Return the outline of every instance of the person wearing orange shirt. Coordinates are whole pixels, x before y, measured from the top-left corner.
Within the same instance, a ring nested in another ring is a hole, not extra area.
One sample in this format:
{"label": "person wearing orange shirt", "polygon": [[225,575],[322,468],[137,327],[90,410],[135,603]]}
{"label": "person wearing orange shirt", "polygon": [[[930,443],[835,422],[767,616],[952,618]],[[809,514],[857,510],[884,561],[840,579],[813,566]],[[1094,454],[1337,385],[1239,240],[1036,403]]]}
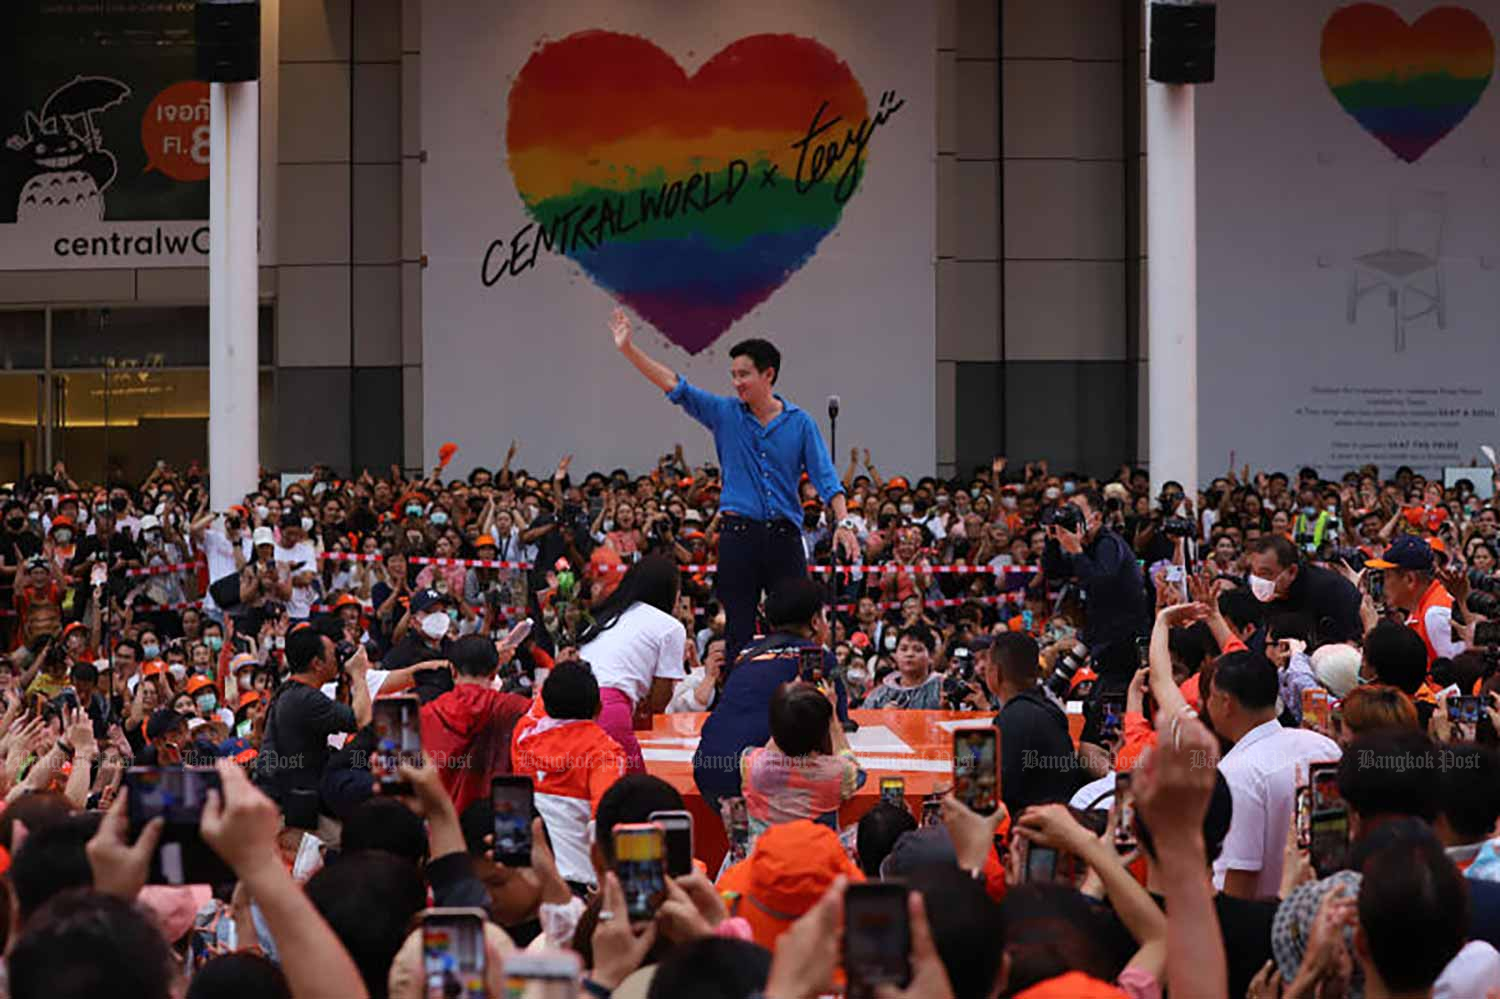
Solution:
{"label": "person wearing orange shirt", "polygon": [[1379,559],[1366,560],[1366,567],[1384,571],[1384,589],[1386,605],[1408,611],[1407,624],[1422,638],[1426,648],[1428,671],[1437,657],[1454,658],[1467,650],[1467,643],[1455,638],[1452,616],[1454,600],[1440,579],[1435,578],[1433,551],[1428,542],[1414,535],[1406,535],[1396,540]]}

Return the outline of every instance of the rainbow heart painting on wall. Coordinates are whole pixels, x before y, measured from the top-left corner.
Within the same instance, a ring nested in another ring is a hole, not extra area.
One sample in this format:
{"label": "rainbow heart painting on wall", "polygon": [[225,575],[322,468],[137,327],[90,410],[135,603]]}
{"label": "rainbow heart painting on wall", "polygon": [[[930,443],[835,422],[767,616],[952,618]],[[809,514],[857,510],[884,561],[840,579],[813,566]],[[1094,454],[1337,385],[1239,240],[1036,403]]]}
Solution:
{"label": "rainbow heart painting on wall", "polygon": [[1342,108],[1401,160],[1413,164],[1460,124],[1481,99],[1493,75],[1495,48],[1493,36],[1483,20],[1470,10],[1452,5],[1431,8],[1410,24],[1389,8],[1375,3],[1356,3],[1336,10],[1323,27],[1320,57],[1325,81]]}
{"label": "rainbow heart painting on wall", "polygon": [[511,177],[529,219],[526,237],[506,243],[499,259],[487,259],[485,283],[532,267],[541,251],[568,256],[591,280],[692,355],[705,350],[739,319],[768,299],[814,256],[857,193],[866,168],[872,134],[901,106],[895,94],[882,95],[873,114],[865,92],[846,62],[819,41],[788,34],[755,34],[730,43],[689,74],[655,43],[635,35],[591,29],[538,45],[509,87],[505,151]]}

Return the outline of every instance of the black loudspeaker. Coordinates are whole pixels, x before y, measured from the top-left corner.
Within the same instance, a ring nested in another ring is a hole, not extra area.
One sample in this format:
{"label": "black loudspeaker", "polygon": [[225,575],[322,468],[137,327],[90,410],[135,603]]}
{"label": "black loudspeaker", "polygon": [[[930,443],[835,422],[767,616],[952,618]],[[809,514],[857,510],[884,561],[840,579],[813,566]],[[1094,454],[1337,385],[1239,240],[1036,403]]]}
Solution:
{"label": "black loudspeaker", "polygon": [[1152,2],[1150,16],[1149,78],[1154,81],[1172,84],[1192,84],[1213,82],[1215,73],[1216,7],[1214,3],[1182,3]]}
{"label": "black loudspeaker", "polygon": [[260,66],[260,22],[261,10],[259,0],[199,0],[196,7],[195,24],[197,79],[209,82],[244,82],[258,79]]}

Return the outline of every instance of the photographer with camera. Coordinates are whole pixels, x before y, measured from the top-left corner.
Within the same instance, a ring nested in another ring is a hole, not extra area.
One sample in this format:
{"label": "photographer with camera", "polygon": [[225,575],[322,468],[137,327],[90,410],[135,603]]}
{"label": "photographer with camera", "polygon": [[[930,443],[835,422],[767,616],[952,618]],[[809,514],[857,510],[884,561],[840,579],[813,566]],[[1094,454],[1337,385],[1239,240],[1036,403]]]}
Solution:
{"label": "photographer with camera", "polygon": [[1407,625],[1421,637],[1426,648],[1428,671],[1438,657],[1452,659],[1467,650],[1467,643],[1455,638],[1453,622],[1454,597],[1436,576],[1433,552],[1428,542],[1414,535],[1406,535],[1397,539],[1380,558],[1365,561],[1366,568],[1383,571],[1385,604],[1389,607],[1408,612]]}
{"label": "photographer with camera", "polygon": [[[1073,580],[1081,590],[1088,610],[1081,637],[1088,649],[1099,678],[1093,693],[1094,702],[1104,694],[1124,691],[1138,666],[1135,639],[1149,634],[1151,601],[1143,573],[1127,541],[1104,523],[1103,500],[1098,492],[1083,489],[1069,498],[1067,503],[1042,517],[1049,534],[1043,556],[1043,570],[1049,581]],[[1098,742],[1098,712],[1090,712],[1082,739]]]}

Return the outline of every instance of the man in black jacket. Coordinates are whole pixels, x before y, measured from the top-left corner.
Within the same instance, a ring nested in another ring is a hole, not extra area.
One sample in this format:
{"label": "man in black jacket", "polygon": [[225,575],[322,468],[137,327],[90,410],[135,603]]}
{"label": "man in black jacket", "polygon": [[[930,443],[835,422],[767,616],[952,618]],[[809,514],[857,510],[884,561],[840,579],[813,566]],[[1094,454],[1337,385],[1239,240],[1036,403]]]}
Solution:
{"label": "man in black jacket", "polygon": [[1078,787],[1083,773],[1072,741],[1066,715],[1038,686],[1040,675],[1039,649],[1034,639],[1023,633],[1007,633],[991,638],[981,638],[974,645],[978,668],[987,686],[1003,705],[994,722],[1000,731],[1001,798],[1013,820],[1029,805],[1068,801]]}
{"label": "man in black jacket", "polygon": [[1266,619],[1285,614],[1301,614],[1314,624],[1316,644],[1357,640],[1363,633],[1360,615],[1361,595],[1355,586],[1332,570],[1302,563],[1298,550],[1291,541],[1279,535],[1263,536],[1250,544],[1247,561],[1250,572],[1249,585],[1253,595],[1265,605]]}
{"label": "man in black jacket", "polygon": [[1104,524],[1102,497],[1087,489],[1069,498],[1070,507],[1062,507],[1049,529],[1043,555],[1043,568],[1048,581],[1073,580],[1083,592],[1087,616],[1081,637],[1101,678],[1097,687],[1123,691],[1138,666],[1134,639],[1149,634],[1151,625],[1151,599],[1146,588],[1145,577],[1128,542]]}

